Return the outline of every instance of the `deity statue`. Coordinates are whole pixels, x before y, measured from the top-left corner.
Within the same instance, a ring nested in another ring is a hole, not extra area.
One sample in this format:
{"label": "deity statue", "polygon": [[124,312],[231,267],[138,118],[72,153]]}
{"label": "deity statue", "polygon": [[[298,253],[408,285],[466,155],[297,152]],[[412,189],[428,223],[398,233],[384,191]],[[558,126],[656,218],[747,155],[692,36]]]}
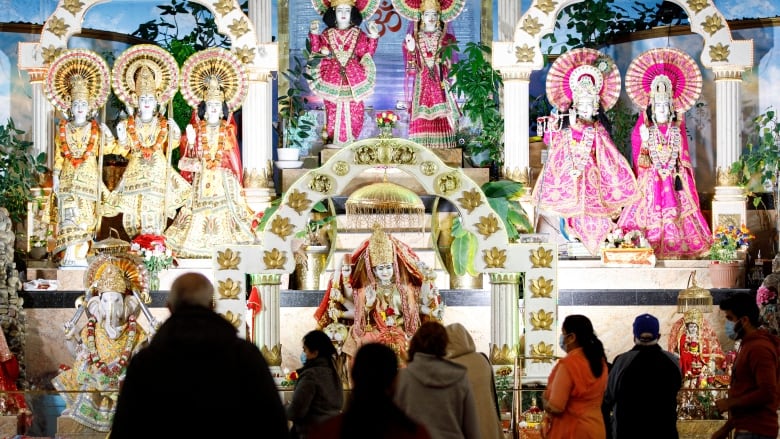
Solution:
{"label": "deity statue", "polygon": [[455,134],[460,113],[450,89],[450,84],[448,80],[449,62],[441,60],[441,51],[445,46],[457,43],[455,37],[447,28],[447,23],[455,19],[462,11],[466,2],[462,0],[393,0],[395,10],[413,22],[411,31],[405,38],[403,46],[407,77],[413,81],[411,97],[406,100],[411,101],[409,133],[409,139],[429,148],[456,148]]}
{"label": "deity statue", "polygon": [[235,125],[232,115],[246,96],[248,81],[237,57],[227,50],[216,48],[194,54],[183,65],[183,96],[195,110],[182,143],[182,157],[179,162],[182,176],[192,184],[193,193],[190,202],[180,210],[173,223],[165,232],[168,246],[181,258],[211,258],[214,245],[225,244],[246,244],[254,242],[255,238],[251,225],[255,214],[247,204],[242,184],[243,175]]}
{"label": "deity statue", "polygon": [[119,194],[125,231],[132,238],[142,233],[161,234],[167,225],[167,218],[173,218],[178,208],[186,204],[192,194],[190,184],[171,166],[170,157],[173,147],[178,144],[181,135],[180,130],[173,119],[166,119],[157,108],[174,97],[178,84],[178,67],[174,58],[165,50],[153,45],[136,45],[122,53],[115,62],[113,74],[113,86],[117,95],[127,106],[129,117],[117,125],[118,153],[129,160],[121,180],[114,191]]}
{"label": "deity statue", "polygon": [[697,258],[708,252],[712,241],[710,228],[701,212],[688,145],[684,113],[694,105],[700,94],[702,81],[698,66],[690,56],[680,50],[671,48],[657,48],[645,52],[632,62],[626,74],[627,92],[634,102],[646,111],[641,112],[632,133],[633,164],[642,196],[624,210],[617,223],[622,228],[642,230],[657,257],[662,259]]}
{"label": "deity statue", "polygon": [[698,309],[693,308],[686,311],[682,317],[672,325],[668,342],[668,350],[680,356],[680,365],[685,387],[694,387],[703,373],[713,374],[722,369],[724,356],[720,343],[714,331],[708,323],[703,319],[702,314]]}
{"label": "deity statue", "polygon": [[55,140],[53,171],[53,192],[56,199],[57,213],[57,228],[55,254],[64,251],[60,266],[87,266],[86,255],[95,232],[103,215],[111,216],[117,213],[102,209],[101,202],[105,201],[109,192],[102,180],[98,160],[104,154],[111,153],[115,145],[113,136],[107,126],[95,119],[97,109],[105,105],[110,89],[110,69],[104,60],[96,53],[86,50],[68,50],[55,60],[48,72],[45,87],[46,94],[53,106],[66,115],[59,123]]}
{"label": "deity statue", "polygon": [[342,262],[337,267],[327,285],[325,293],[321,302],[314,314],[318,329],[322,329],[331,336],[333,340],[340,348],[347,339],[338,337],[342,335],[341,326],[350,327],[355,320],[355,307],[351,276],[352,272],[351,254],[344,254]]}
{"label": "deity statue", "polygon": [[355,262],[354,270],[350,279],[354,304],[354,322],[350,329],[342,350],[352,358],[362,344],[373,342],[383,343],[393,348],[402,360],[406,360],[408,343],[422,322],[429,320],[442,321],[444,307],[439,292],[432,280],[432,272],[417,256],[408,245],[387,234],[379,225],[375,225],[371,237],[364,241],[352,255],[351,260]]}
{"label": "deity statue", "polygon": [[547,78],[547,97],[560,110],[570,109],[568,118],[562,114],[549,117],[544,125],[544,140],[549,146],[548,159],[535,185],[532,197],[538,208],[558,215],[566,219],[567,226],[591,254],[598,254],[599,248],[615,225],[612,219],[640,196],[636,180],[630,166],[612,141],[605,112],[616,103],[621,88],[620,75],[611,58],[593,49],[575,49],[559,57],[553,64]]}
{"label": "deity statue", "polygon": [[[110,431],[119,389],[124,379],[128,362],[147,342],[147,333],[137,320],[142,310],[154,327],[155,323],[139,294],[143,287],[145,274],[141,264],[130,257],[119,257],[104,254],[96,257],[90,264],[85,275],[85,295],[77,301],[77,311],[73,318],[64,324],[66,345],[75,359],[72,367],[63,370],[51,381],[56,390],[60,391],[67,407],[62,415],[90,428],[100,431]],[[87,313],[87,323],[81,328],[76,326],[82,313]]]}
{"label": "deity statue", "polygon": [[333,144],[341,146],[357,139],[362,129],[364,121],[364,100],[373,93],[376,80],[376,68],[372,58],[378,45],[379,32],[377,24],[373,21],[367,21],[367,34],[360,29],[362,21],[376,12],[379,2],[367,0],[313,0],[316,9],[322,16],[327,28],[320,34],[318,21],[311,21],[309,37],[312,52],[324,56],[311,74],[313,78],[309,83],[312,92],[323,99],[326,112],[326,131]]}

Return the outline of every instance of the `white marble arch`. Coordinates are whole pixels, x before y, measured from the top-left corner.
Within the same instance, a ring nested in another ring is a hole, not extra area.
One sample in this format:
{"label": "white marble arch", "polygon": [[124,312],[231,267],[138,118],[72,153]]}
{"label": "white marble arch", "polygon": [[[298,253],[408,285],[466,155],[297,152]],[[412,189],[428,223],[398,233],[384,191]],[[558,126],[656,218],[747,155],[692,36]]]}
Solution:
{"label": "white marble arch", "polygon": [[[494,42],[492,65],[500,71],[505,81],[505,173],[515,179],[526,173],[529,167],[528,134],[529,101],[528,84],[531,72],[543,68],[544,64],[540,42],[544,35],[553,32],[558,14],[563,8],[583,0],[534,0],[529,8],[515,26],[513,41]],[[701,64],[715,72],[718,110],[717,115],[717,168],[726,170],[741,154],[739,104],[741,73],[753,67],[753,40],[734,40],[725,18],[719,11],[712,0],[670,0],[685,10],[689,17],[692,31],[702,36],[706,50],[702,51]]]}

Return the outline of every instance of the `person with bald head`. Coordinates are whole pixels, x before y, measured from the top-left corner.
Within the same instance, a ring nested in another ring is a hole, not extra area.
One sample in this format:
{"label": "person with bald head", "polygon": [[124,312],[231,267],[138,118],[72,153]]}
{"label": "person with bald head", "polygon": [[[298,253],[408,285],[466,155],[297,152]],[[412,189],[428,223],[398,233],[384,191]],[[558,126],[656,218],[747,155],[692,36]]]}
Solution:
{"label": "person with bald head", "polygon": [[253,437],[257,432],[257,425],[263,425],[264,437],[275,438],[286,438],[288,434],[286,414],[267,364],[259,349],[253,344],[239,337],[237,329],[213,309],[214,287],[207,277],[198,273],[187,273],[178,277],[172,284],[167,302],[171,315],[161,326],[149,345],[134,356],[129,364],[125,381],[120,390],[112,429],[109,437],[113,439],[147,437]]}

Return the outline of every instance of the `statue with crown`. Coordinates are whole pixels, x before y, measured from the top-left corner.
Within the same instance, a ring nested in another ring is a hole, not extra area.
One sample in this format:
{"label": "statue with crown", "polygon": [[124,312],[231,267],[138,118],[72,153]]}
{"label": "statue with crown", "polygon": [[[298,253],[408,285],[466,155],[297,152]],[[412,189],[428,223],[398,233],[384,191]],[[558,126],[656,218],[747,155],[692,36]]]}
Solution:
{"label": "statue with crown", "polygon": [[[133,355],[146,345],[157,324],[147,307],[148,296],[144,288],[148,285],[147,272],[142,262],[129,255],[100,254],[91,261],[84,275],[85,294],[77,300],[75,314],[64,326],[67,347],[74,358],[73,366],[61,366],[59,374],[51,380],[54,388],[60,391],[66,405],[61,417],[69,419],[82,426],[101,432],[108,432],[111,426],[119,389],[125,377],[127,366]],[[147,332],[137,320],[142,311],[150,325]],[[84,314],[87,318],[86,324],[80,325],[79,321]]]}

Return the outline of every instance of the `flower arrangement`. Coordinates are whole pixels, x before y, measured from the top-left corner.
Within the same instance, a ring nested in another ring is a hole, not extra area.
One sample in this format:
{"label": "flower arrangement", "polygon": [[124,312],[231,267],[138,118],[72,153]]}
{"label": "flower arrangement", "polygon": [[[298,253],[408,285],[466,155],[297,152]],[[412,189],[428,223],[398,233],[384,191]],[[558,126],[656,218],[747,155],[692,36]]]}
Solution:
{"label": "flower arrangement", "polygon": [[630,230],[624,230],[620,228],[617,228],[607,235],[607,239],[604,248],[649,248],[650,246],[642,232],[638,229]]}
{"label": "flower arrangement", "polygon": [[280,385],[283,387],[290,387],[295,386],[299,377],[297,371],[293,370],[294,371],[289,371],[285,370],[285,374],[284,378],[281,382]]}
{"label": "flower arrangement", "polygon": [[511,410],[512,399],[514,383],[513,371],[512,367],[506,366],[502,366],[496,369],[494,373],[497,397],[500,408],[504,411]]}
{"label": "flower arrangement", "polygon": [[167,269],[173,266],[175,262],[171,250],[166,245],[165,236],[154,234],[141,234],[132,240],[130,248],[130,252],[138,255],[143,258],[143,263],[149,274],[149,291],[154,291],[159,290],[159,274],[162,270]]}
{"label": "flower arrangement", "polygon": [[377,114],[376,119],[377,126],[380,128],[393,128],[398,120],[398,116],[391,111],[384,111]]}
{"label": "flower arrangement", "polygon": [[747,248],[750,243],[755,237],[744,224],[738,227],[733,225],[727,225],[719,224],[714,233],[712,245],[709,252],[710,259],[716,261],[732,261],[737,259],[737,250]]}
{"label": "flower arrangement", "polygon": [[768,287],[762,284],[757,291],[756,301],[758,306],[761,307],[771,304],[777,304],[777,293],[773,287]]}

